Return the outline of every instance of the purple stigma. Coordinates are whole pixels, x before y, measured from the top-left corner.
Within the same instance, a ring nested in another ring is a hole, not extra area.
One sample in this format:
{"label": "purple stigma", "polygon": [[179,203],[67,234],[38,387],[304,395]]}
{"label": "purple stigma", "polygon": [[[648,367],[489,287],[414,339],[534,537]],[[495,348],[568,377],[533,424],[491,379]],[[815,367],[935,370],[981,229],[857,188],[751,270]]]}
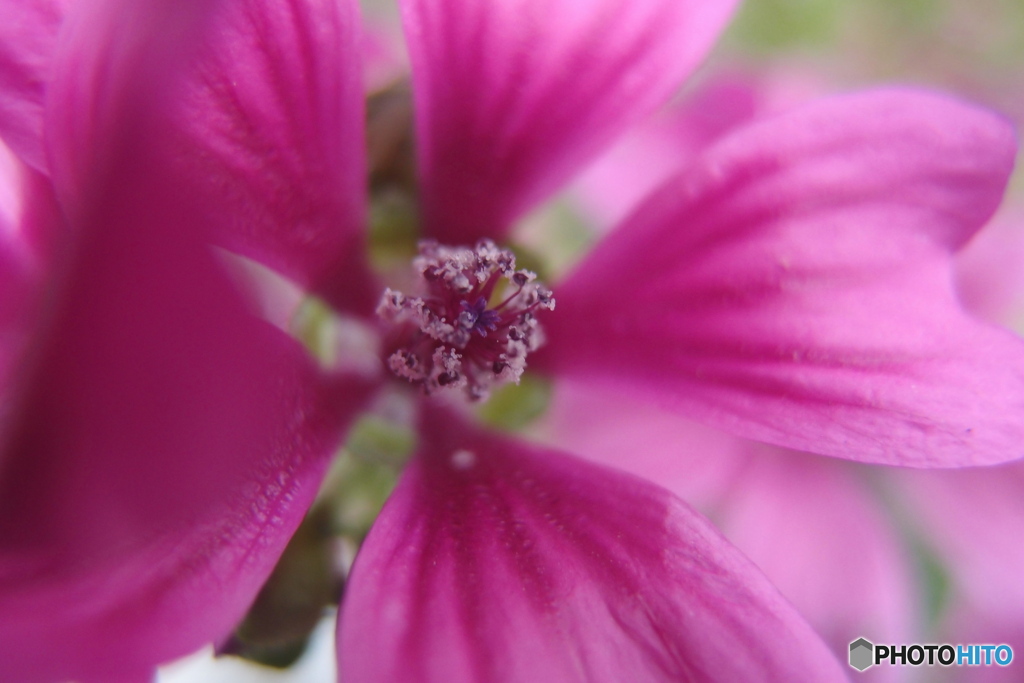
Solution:
{"label": "purple stigma", "polygon": [[500,314],[487,308],[486,298],[480,297],[472,304],[466,301],[461,302],[462,312],[459,317],[459,323],[466,329],[483,337],[487,336],[488,331],[495,331],[501,319]]}

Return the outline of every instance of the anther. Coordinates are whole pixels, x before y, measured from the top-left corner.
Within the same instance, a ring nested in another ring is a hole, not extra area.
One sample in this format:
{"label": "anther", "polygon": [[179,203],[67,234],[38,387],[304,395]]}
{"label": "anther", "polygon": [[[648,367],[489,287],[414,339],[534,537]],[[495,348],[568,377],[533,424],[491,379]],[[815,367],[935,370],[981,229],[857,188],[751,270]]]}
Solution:
{"label": "anther", "polygon": [[[420,387],[427,395],[439,389],[463,388],[471,400],[484,399],[495,384],[510,381],[517,383],[526,365],[526,356],[541,345],[543,334],[534,313],[537,309],[553,310],[555,302],[551,291],[536,281],[536,275],[528,270],[516,270],[514,254],[489,240],[482,240],[474,247],[448,247],[430,241],[422,243],[413,264],[420,277],[421,296],[409,296],[387,289],[377,309],[378,316],[394,325],[386,343],[389,367],[393,373]],[[501,302],[491,306],[492,299]]]}

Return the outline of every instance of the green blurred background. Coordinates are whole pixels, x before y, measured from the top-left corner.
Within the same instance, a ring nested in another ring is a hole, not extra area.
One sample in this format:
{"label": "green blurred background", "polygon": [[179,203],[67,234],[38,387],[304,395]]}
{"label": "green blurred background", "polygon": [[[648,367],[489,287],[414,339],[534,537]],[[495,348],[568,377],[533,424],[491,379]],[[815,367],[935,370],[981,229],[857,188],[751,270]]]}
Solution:
{"label": "green blurred background", "polygon": [[[772,72],[795,71],[821,78],[832,89],[847,89],[882,83],[913,83],[943,88],[990,106],[1013,118],[1020,128],[1024,123],[1024,0],[747,0],[704,70],[705,75],[723,64]],[[1024,195],[1021,171],[1015,175],[1014,192],[1018,199]]]}

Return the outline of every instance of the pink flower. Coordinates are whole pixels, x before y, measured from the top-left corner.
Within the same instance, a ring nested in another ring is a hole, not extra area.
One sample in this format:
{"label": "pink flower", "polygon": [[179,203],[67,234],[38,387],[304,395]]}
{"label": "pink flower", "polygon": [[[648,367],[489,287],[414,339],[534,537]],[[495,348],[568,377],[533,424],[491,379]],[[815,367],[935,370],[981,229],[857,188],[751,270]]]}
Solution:
{"label": "pink flower", "polygon": [[[11,673],[24,680],[140,678],[154,664],[224,636],[240,617],[315,494],[333,442],[382,380],[316,372],[291,339],[254,317],[207,247],[208,241],[275,269],[348,314],[369,319],[382,291],[364,260],[365,179],[358,18],[350,0],[223,3],[207,14],[199,3],[78,2],[5,2],[1,130],[35,189],[15,238],[30,240],[38,211],[41,246],[17,244],[5,258],[21,288],[16,252],[36,250],[41,281],[24,279],[36,306],[25,314],[20,293],[10,309],[18,371],[4,374],[10,405],[0,466],[0,632]],[[547,292],[479,238],[502,239],[517,216],[553,191],[614,137],[662,103],[701,58],[731,10],[732,2],[407,0],[402,7],[413,67],[420,196],[426,233],[452,248],[425,247],[423,274],[435,299],[384,298],[386,359],[399,374],[436,393],[507,379],[538,338],[521,330],[542,324],[549,344],[528,360],[530,368],[615,388],[628,400],[651,400],[750,437],[860,460],[945,466],[1006,460],[1021,439],[1022,347],[1013,336],[961,315],[948,288],[950,253],[983,224],[1000,200],[1015,148],[1006,123],[969,105],[920,91],[890,90],[831,100],[747,127],[705,151],[654,195],[556,288],[558,311],[541,317]],[[356,560],[339,621],[339,662],[345,680],[837,679],[843,674],[820,641],[763,576],[690,507],[648,483],[474,426],[458,409],[425,399],[419,403],[420,448]],[[515,304],[487,306],[491,277],[500,274],[525,293]],[[174,54],[194,45],[200,20],[206,33],[184,75]],[[478,282],[468,265],[488,262]]]}

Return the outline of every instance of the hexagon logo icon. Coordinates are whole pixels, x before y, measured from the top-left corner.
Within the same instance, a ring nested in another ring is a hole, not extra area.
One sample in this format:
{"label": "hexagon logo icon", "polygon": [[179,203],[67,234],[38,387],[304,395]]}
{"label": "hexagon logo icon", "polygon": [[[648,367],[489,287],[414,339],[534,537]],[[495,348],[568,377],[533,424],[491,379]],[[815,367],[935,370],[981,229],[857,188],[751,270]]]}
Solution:
{"label": "hexagon logo icon", "polygon": [[849,665],[859,671],[863,671],[873,665],[873,644],[862,637],[850,643],[849,658]]}

